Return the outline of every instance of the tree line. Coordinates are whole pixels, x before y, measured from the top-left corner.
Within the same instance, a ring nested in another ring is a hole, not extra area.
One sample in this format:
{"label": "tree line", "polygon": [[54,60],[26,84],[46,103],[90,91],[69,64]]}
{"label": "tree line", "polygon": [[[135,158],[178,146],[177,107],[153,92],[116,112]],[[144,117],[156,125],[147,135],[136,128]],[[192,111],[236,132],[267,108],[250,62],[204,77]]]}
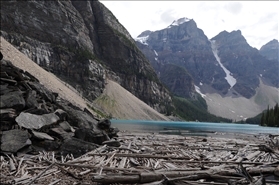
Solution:
{"label": "tree line", "polygon": [[267,110],[262,113],[260,124],[262,126],[279,127],[279,111],[278,102],[273,108],[269,108],[269,105],[267,109]]}

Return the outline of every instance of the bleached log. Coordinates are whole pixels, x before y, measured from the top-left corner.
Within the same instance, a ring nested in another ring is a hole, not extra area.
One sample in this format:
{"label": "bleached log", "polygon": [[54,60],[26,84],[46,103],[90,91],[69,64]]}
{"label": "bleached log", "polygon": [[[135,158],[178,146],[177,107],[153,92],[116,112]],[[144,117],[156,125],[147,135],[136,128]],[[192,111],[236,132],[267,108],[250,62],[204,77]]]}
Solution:
{"label": "bleached log", "polygon": [[71,164],[78,163],[82,163],[87,162],[93,159],[92,155],[91,157],[86,157],[77,159],[77,158],[73,160],[66,162]]}
{"label": "bleached log", "polygon": [[110,164],[110,162],[113,158],[115,156],[116,152],[113,152],[112,156],[108,159],[107,160],[104,165],[105,167],[109,162]]}
{"label": "bleached log", "polygon": [[[93,150],[86,153],[81,156],[77,157],[78,158],[71,160],[73,161],[78,160],[88,155],[92,155],[93,154],[102,152],[107,146],[108,145],[105,145],[101,146]],[[67,161],[70,162],[72,161]]]}
{"label": "bleached log", "polygon": [[[124,157],[121,161],[119,165],[120,168],[124,168],[124,167],[126,163],[127,157],[128,156]],[[128,146],[128,149],[132,148],[131,147],[131,143],[133,142],[130,142]],[[127,151],[124,153],[127,154]]]}
{"label": "bleached log", "polygon": [[31,180],[31,181],[27,184],[30,185],[37,179],[43,175],[46,171],[52,167],[55,163],[53,163],[50,165],[37,176]]}
{"label": "bleached log", "polygon": [[[134,154],[121,153],[117,153],[116,152],[115,157],[127,157],[142,158],[146,158],[167,159],[176,159],[187,160],[191,158],[188,157],[180,157],[172,156],[160,155],[144,154],[138,154],[132,153]],[[100,156],[104,155],[107,156],[112,154],[101,154],[95,153],[93,154],[89,154],[92,155],[102,155]]]}
{"label": "bleached log", "polygon": [[61,181],[61,179],[59,179],[57,180],[52,182],[48,185],[54,185]]}
{"label": "bleached log", "polygon": [[80,175],[84,175],[92,171],[89,169],[84,171],[83,171],[78,174]]}
{"label": "bleached log", "polygon": [[10,158],[9,160],[9,164],[10,166],[9,167],[11,172],[16,170],[15,163],[14,165],[13,159]]}
{"label": "bleached log", "polygon": [[[101,175],[93,176],[92,179],[93,182],[106,183],[146,183],[150,182],[159,181],[166,177],[171,178],[184,177],[188,176],[192,178],[200,176],[206,174],[210,174],[226,176],[235,176],[235,170],[226,170],[222,169],[222,170],[214,170],[192,171],[173,171],[161,173],[152,172],[148,172],[148,173],[144,172],[139,174],[133,174],[127,175],[117,174]],[[255,175],[267,173],[272,173],[277,169],[274,167],[268,167],[266,168],[260,168],[247,170],[250,175]]]}
{"label": "bleached log", "polygon": [[31,176],[27,175],[26,175],[22,176],[23,177],[13,179],[12,184],[16,184],[20,182],[25,180],[30,179]]}

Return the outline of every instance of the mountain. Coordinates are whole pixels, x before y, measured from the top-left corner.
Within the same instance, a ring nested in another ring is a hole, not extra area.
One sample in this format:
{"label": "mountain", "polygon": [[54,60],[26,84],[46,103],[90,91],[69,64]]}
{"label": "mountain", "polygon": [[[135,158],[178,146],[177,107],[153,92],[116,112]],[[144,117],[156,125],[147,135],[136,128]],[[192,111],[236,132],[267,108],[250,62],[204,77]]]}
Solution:
{"label": "mountain", "polygon": [[[194,20],[192,19],[182,18],[176,21],[175,21],[168,27],[164,29],[153,32],[149,32],[149,34],[143,36],[142,34],[135,40],[139,40],[142,36],[147,38],[145,46],[157,53],[158,56],[155,57],[150,54],[146,54],[155,70],[160,74],[160,66],[170,63],[177,65],[186,69],[192,77],[195,84],[207,84],[217,91],[225,94],[230,85],[226,83],[225,76],[225,72],[219,67],[217,62],[212,51],[211,43],[207,37],[202,30],[198,28]],[[138,42],[137,43],[140,49],[143,48],[140,44],[143,44]],[[142,49],[143,53],[147,53],[147,51]]]}
{"label": "mountain", "polygon": [[55,74],[61,79],[72,86],[84,97],[91,101],[93,101],[103,93],[107,79],[114,80],[137,97],[158,111],[166,113],[169,106],[173,106],[170,94],[166,88],[162,85],[150,63],[138,48],[128,32],[118,21],[114,16],[104,5],[97,1],[92,1],[88,0],[80,1],[75,0],[63,1],[56,0],[52,1],[45,0],[25,1],[14,1],[1,1],[1,35],[9,42],[31,59],[45,69]]}
{"label": "mountain", "polygon": [[[273,105],[277,102],[276,95],[278,87],[278,62],[269,60],[262,56],[258,50],[250,46],[239,30],[228,32],[224,30],[210,40],[198,26],[193,19],[182,18],[174,21],[170,26],[161,30],[153,31],[148,30],[143,32],[135,39],[138,47],[146,56],[157,73],[162,82],[169,88],[171,92],[182,97],[186,97],[185,94],[194,94],[197,92],[201,94],[208,104],[208,111],[216,115],[238,120],[254,116],[260,112],[269,104]],[[174,65],[184,69],[191,77],[192,83],[182,83],[176,79],[181,79],[181,75],[179,68],[175,74],[174,69],[169,65]],[[266,88],[266,95],[263,94],[262,88]],[[238,105],[243,106],[243,109],[238,109]],[[191,99],[191,95],[187,97]]]}
{"label": "mountain", "polygon": [[235,91],[241,95],[246,98],[250,98],[256,94],[256,88],[259,87],[260,78],[265,82],[270,82],[273,87],[278,87],[278,82],[274,81],[274,79],[278,79],[278,73],[277,73],[271,69],[278,69],[278,65],[274,62],[268,60],[263,57],[256,48],[252,48],[247,42],[245,38],[242,35],[240,30],[230,32],[225,31],[221,32],[210,40],[214,41],[217,47],[218,53],[224,67],[227,68],[236,80],[234,87],[233,87]]}
{"label": "mountain", "polygon": [[264,45],[260,48],[260,54],[270,60],[277,60],[278,62],[278,56],[279,56],[278,54],[279,44],[278,40],[274,39],[273,40]]}

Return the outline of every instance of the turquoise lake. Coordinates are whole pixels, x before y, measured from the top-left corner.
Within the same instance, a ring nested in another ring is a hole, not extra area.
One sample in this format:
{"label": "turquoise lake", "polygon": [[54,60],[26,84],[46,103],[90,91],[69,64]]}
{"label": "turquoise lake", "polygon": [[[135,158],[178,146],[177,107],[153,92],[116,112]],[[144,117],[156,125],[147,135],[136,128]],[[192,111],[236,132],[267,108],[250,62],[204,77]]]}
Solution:
{"label": "turquoise lake", "polygon": [[131,120],[111,120],[112,126],[116,127],[122,131],[128,130],[126,131],[133,131],[154,132],[158,132],[164,134],[168,134],[191,135],[206,135],[206,133],[213,133],[217,132],[226,133],[230,133],[253,134],[279,134],[279,128],[269,127],[262,127],[257,125],[247,124],[223,123],[196,122],[177,122],[155,121]]}

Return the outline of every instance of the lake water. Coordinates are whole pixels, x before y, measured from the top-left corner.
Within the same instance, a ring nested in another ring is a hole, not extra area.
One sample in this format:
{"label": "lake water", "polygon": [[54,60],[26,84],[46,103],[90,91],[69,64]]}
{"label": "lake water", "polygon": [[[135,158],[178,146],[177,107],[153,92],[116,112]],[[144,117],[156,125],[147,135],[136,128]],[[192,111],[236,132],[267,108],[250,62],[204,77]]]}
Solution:
{"label": "lake water", "polygon": [[111,120],[112,126],[116,127],[122,131],[128,130],[126,131],[133,131],[154,132],[158,132],[164,134],[168,134],[191,135],[196,135],[205,136],[211,133],[230,133],[253,134],[279,134],[279,128],[271,127],[262,127],[257,125],[245,124],[223,123],[196,122],[176,122],[154,121],[130,120]]}

